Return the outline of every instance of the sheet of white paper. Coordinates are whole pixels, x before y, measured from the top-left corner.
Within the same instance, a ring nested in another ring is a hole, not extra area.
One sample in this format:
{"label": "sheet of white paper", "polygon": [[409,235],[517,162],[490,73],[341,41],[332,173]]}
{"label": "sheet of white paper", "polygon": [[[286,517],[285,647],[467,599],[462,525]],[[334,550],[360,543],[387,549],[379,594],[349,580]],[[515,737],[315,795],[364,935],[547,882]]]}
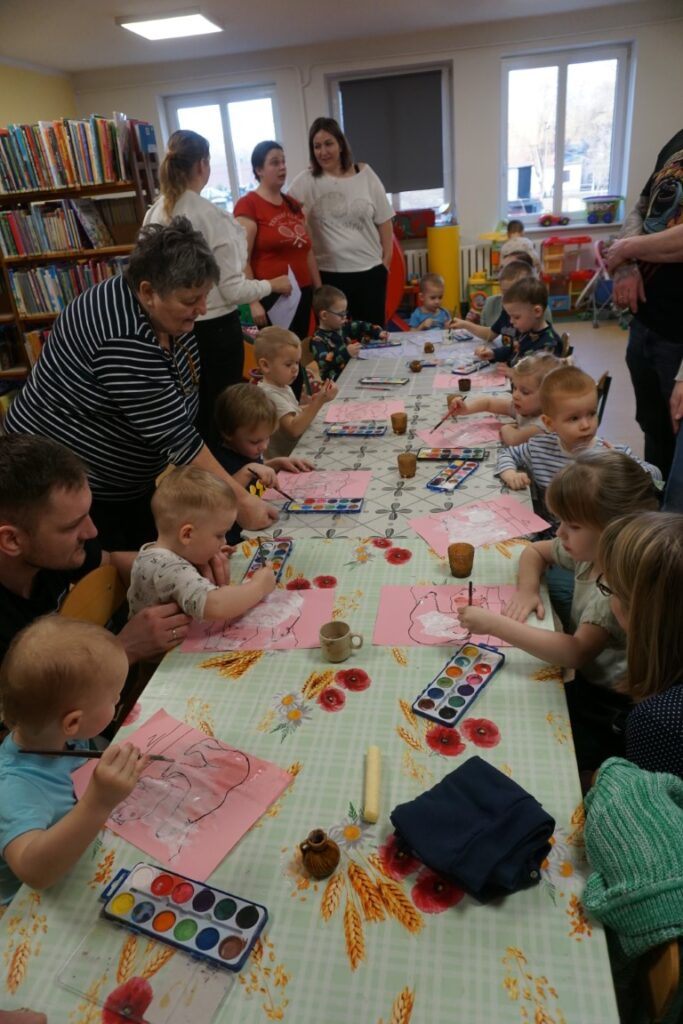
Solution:
{"label": "sheet of white paper", "polygon": [[299,303],[301,295],[301,290],[291,268],[288,265],[288,276],[292,286],[292,290],[289,296],[280,295],[274,304],[272,305],[267,314],[271,324],[284,328],[289,328]]}

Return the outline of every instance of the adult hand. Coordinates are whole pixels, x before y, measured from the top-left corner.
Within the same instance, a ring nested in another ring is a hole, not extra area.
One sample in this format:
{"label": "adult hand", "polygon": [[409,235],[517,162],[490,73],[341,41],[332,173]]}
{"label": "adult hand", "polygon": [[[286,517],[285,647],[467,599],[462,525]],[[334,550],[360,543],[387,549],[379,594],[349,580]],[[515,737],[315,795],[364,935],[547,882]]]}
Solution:
{"label": "adult hand", "polygon": [[674,433],[678,433],[681,419],[683,419],[683,381],[677,381],[674,385],[670,400],[670,408]]}
{"label": "adult hand", "polygon": [[184,614],[175,602],[145,608],[130,619],[118,634],[118,639],[126,651],[130,664],[143,660],[155,657],[172,649],[184,640],[192,620]]}
{"label": "adult hand", "polygon": [[235,552],[236,548],[230,545],[223,545],[219,553],[212,557],[208,563],[202,566],[198,567],[203,577],[218,586],[223,586],[230,583],[230,567],[229,556]]}
{"label": "adult hand", "polygon": [[637,240],[639,236],[629,236],[610,243],[608,248],[604,252],[604,257],[608,271],[612,274],[618,266],[637,257]]}
{"label": "adult hand", "polygon": [[272,291],[284,295],[289,295],[292,290],[292,285],[288,275],[280,275],[270,281]]}
{"label": "adult hand", "polygon": [[539,592],[526,592],[518,589],[507,604],[502,608],[502,614],[507,617],[519,622],[525,622],[529,615],[534,611],[539,621],[545,618],[545,610]]}
{"label": "adult hand", "polygon": [[268,502],[245,492],[238,498],[238,512],[237,519],[244,530],[257,531],[269,528],[280,517],[277,509]]}
{"label": "adult hand", "polygon": [[637,312],[639,303],[646,301],[642,277],[636,264],[629,263],[620,265],[613,276],[613,300],[617,306],[630,309],[633,314]]}
{"label": "adult hand", "polygon": [[111,811],[132,792],[142,772],[149,763],[149,758],[131,743],[111,744],[104,752],[98,762],[84,795],[84,800],[93,802],[101,809]]}
{"label": "adult hand", "polygon": [[261,328],[266,327],[268,323],[267,315],[264,306],[258,301],[250,303],[250,312],[255,325]]}

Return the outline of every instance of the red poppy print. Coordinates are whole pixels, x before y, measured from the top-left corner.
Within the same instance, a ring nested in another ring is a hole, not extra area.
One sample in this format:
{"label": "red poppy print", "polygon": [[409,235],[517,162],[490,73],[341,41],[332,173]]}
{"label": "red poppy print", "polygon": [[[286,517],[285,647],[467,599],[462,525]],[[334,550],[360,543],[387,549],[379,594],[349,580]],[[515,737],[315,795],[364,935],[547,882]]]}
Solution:
{"label": "red poppy print", "polygon": [[398,565],[409,561],[412,557],[412,553],[410,550],[396,547],[397,548],[392,548],[385,553],[385,559],[391,564]]}
{"label": "red poppy print", "polygon": [[325,710],[331,712],[336,712],[342,710],[346,701],[346,697],[343,691],[335,687],[330,686],[323,690],[320,694],[317,699],[318,704]]}
{"label": "red poppy print", "polygon": [[286,589],[291,591],[302,590],[307,590],[311,588],[311,582],[303,577],[299,577],[291,580],[286,585]]}
{"label": "red poppy print", "polygon": [[133,977],[110,993],[105,1002],[102,1013],[102,1024],[130,1024],[131,1020],[136,1021],[142,1021],[143,1016],[153,999],[153,989],[147,980],[141,977]]}
{"label": "red poppy print", "polygon": [[478,746],[488,748],[496,746],[500,741],[501,738],[499,729],[492,721],[485,719],[467,719],[459,724],[463,734],[469,741]]}
{"label": "red poppy print", "polygon": [[420,861],[399,844],[395,835],[390,835],[384,844],[380,846],[378,852],[383,869],[393,880],[400,881],[419,870],[423,865]]}
{"label": "red poppy print", "polygon": [[461,740],[458,730],[439,725],[435,725],[428,730],[426,734],[426,741],[429,747],[436,752],[445,756],[456,756],[462,753],[467,747]]}
{"label": "red poppy print", "polygon": [[384,537],[378,537],[372,539],[371,543],[377,548],[383,549],[392,548],[392,541],[388,538]]}
{"label": "red poppy print", "polygon": [[337,585],[337,581],[336,577],[329,575],[319,575],[314,578],[313,581],[314,586],[321,589],[328,589],[333,588]]}
{"label": "red poppy print", "polygon": [[368,674],[363,670],[355,668],[340,671],[335,674],[335,682],[346,689],[351,691],[358,692],[365,690],[370,686],[371,680]]}
{"label": "red poppy print", "polygon": [[419,874],[411,892],[411,897],[416,907],[424,913],[440,913],[458,904],[465,895],[464,891],[449,880],[428,868],[424,868]]}

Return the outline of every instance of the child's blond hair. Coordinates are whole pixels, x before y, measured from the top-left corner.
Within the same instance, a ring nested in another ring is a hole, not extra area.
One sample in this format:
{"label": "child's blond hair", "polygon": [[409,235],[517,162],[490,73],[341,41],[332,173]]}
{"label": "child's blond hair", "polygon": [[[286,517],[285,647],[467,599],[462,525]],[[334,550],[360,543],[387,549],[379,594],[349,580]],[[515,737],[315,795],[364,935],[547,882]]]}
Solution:
{"label": "child's blond hair", "polygon": [[550,416],[555,412],[557,401],[568,397],[575,398],[591,392],[597,396],[597,387],[593,378],[579,367],[571,366],[563,366],[558,369],[552,371],[544,377],[540,390],[540,401],[543,414]]}
{"label": "child's blond hair", "polygon": [[438,274],[433,272],[429,272],[422,275],[419,281],[418,287],[420,292],[424,293],[425,288],[430,285],[434,287],[443,289],[445,285],[444,278]]}
{"label": "child's blond hair", "polygon": [[499,282],[514,282],[529,277],[534,277],[534,271],[532,262],[530,257],[528,261],[520,259],[515,254],[515,258],[506,263],[501,269],[499,273]]}
{"label": "child's blond hair", "polygon": [[546,505],[555,516],[563,521],[602,530],[612,521],[626,513],[651,511],[659,508],[659,493],[649,473],[625,453],[614,450],[602,450],[595,452],[585,452],[563,468],[551,481],[545,495]]}
{"label": "child's blond hair", "polygon": [[186,522],[191,521],[195,524],[209,513],[220,510],[227,512],[235,510],[236,502],[232,489],[227,483],[205,470],[192,466],[185,466],[168,473],[161,479],[151,500],[151,509],[159,532],[171,531],[180,527]]}
{"label": "child's blond hair", "polygon": [[30,731],[39,731],[60,721],[68,712],[81,709],[95,694],[103,676],[102,667],[116,658],[127,660],[123,648],[114,636],[101,626],[52,614],[37,619],[13,637],[0,669],[0,702],[3,721],[9,728],[22,727]]}
{"label": "child's blond hair", "polygon": [[322,285],[313,292],[312,307],[317,319],[321,312],[329,310],[329,307],[333,302],[346,301],[346,296],[343,291],[331,285]]}
{"label": "child's blond hair", "polygon": [[276,429],[278,421],[276,408],[272,400],[263,389],[247,383],[240,383],[225,388],[218,396],[214,409],[215,422],[221,437],[227,440],[241,427],[251,430],[261,425],[267,426],[271,433]]}
{"label": "child's blond hair", "polygon": [[257,362],[262,359],[271,360],[278,355],[281,350],[288,347],[295,347],[300,349],[300,340],[292,331],[276,326],[270,326],[261,330],[256,336],[254,344],[254,352]]}
{"label": "child's blond hair", "polygon": [[607,584],[621,603],[628,616],[626,690],[637,702],[680,683],[683,657],[683,515],[663,512],[648,512],[625,516],[615,520],[607,527],[600,540],[598,557]]}
{"label": "child's blond hair", "polygon": [[548,373],[561,367],[564,365],[563,361],[551,353],[543,352],[531,354],[522,358],[513,368],[511,374],[513,379],[531,377],[541,382]]}

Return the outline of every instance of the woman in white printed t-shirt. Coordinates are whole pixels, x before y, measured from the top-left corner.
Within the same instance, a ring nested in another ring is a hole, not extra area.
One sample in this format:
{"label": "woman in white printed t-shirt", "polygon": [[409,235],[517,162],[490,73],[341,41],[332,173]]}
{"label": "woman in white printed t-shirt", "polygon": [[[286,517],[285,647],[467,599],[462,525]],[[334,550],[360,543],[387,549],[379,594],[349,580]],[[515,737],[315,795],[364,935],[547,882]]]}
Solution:
{"label": "woman in white printed t-shirt", "polygon": [[392,209],[381,181],[368,165],[354,163],[349,143],[335,120],[321,116],[313,122],[309,131],[310,168],[300,173],[292,183],[288,193],[303,205],[322,281],[340,289],[347,296],[349,313],[353,319],[384,325],[387,281],[393,246]]}

